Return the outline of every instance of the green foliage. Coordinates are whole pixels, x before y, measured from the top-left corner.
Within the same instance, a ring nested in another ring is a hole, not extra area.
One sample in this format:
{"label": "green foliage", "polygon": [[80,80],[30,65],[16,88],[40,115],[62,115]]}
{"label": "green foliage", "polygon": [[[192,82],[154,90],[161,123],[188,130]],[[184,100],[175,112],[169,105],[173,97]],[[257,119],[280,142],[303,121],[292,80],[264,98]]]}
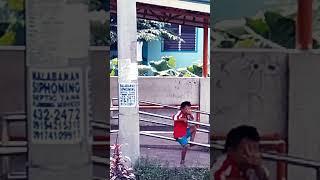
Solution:
{"label": "green foliage", "polygon": [[101,11],[99,10],[109,11],[110,0],[89,0],[89,11]]}
{"label": "green foliage", "polygon": [[116,57],[114,60],[113,58],[110,62],[110,76],[118,76],[118,60]]}
{"label": "green foliage", "polygon": [[176,59],[172,56],[168,56],[170,57],[164,57],[167,58],[168,65],[172,68],[176,68]]}
{"label": "green foliage", "polygon": [[172,32],[170,28],[168,28],[172,25],[169,23],[154,21],[152,20],[138,19],[137,25],[138,33],[138,41],[148,41],[146,42],[157,40],[161,40],[161,38],[164,38],[178,41],[179,40],[183,40],[173,32]]}
{"label": "green foliage", "polygon": [[159,161],[156,160],[146,159],[145,158],[140,160],[140,162],[135,165],[134,170],[135,176],[140,180],[165,180],[163,179],[171,180],[175,180],[173,179],[180,180],[209,180],[210,178],[210,174],[209,169],[201,168],[184,168],[182,167],[170,168],[167,166],[162,166]]}
{"label": "green foliage", "polygon": [[201,77],[202,75],[202,65],[198,64],[193,64],[195,65],[192,65],[188,67],[187,68],[188,71],[197,76]]}
{"label": "green foliage", "polygon": [[189,68],[180,68],[176,70],[180,73],[179,74],[178,77],[196,77],[198,76],[194,74],[189,70],[187,69]]}
{"label": "green foliage", "polygon": [[[138,72],[139,76],[161,76],[180,77],[201,77],[202,75],[202,65],[200,64],[195,64],[188,67],[176,69],[176,61],[174,57],[170,56],[164,56],[166,57],[162,57],[162,59],[158,61],[153,61],[148,64],[150,65],[138,65]],[[110,76],[118,76],[118,60],[117,58],[110,60]]]}
{"label": "green foliage", "polygon": [[20,12],[24,11],[24,0],[7,0],[8,2],[8,8],[13,11]]}
{"label": "green foliage", "polygon": [[0,36],[0,45],[13,45],[15,42],[15,32],[9,31],[10,32],[6,32],[1,38]]}
{"label": "green foliage", "polygon": [[[291,15],[282,15],[279,13],[270,11],[266,11],[262,17],[250,18],[245,18],[245,23],[237,26],[233,25],[228,27],[229,26],[219,27],[219,26],[214,29],[213,40],[214,38],[214,46],[221,48],[275,48],[282,47],[286,48],[291,49],[295,48],[295,39],[296,35],[295,28],[295,16]],[[319,47],[318,42],[315,38],[313,41],[313,48]]]}
{"label": "green foliage", "polygon": [[90,21],[90,43],[91,45],[100,46],[105,46],[109,44],[110,38],[108,34],[109,34],[109,25],[108,21],[105,21],[105,23],[101,23],[100,21]]}
{"label": "green foliage", "polygon": [[11,23],[0,23],[0,37],[1,37],[5,34],[7,29],[10,24]]}
{"label": "green foliage", "polygon": [[[24,13],[25,9],[25,0],[0,0],[0,45],[25,45],[25,17]],[[110,38],[109,33],[110,35],[109,24],[109,19],[106,19],[104,23],[97,21],[92,21],[90,29],[91,30],[90,45],[105,46],[110,44]],[[110,1],[108,0],[89,0],[89,8],[90,12],[95,11],[109,11],[109,7]]]}
{"label": "green foliage", "polygon": [[169,67],[168,62],[162,59],[163,60],[158,61],[154,61],[150,62],[151,67],[155,68],[157,71],[164,71],[170,69],[170,65]]}
{"label": "green foliage", "polygon": [[[146,42],[162,40],[160,39],[164,38],[177,41],[182,41],[184,40],[177,35],[177,34],[172,31],[170,27],[171,25],[170,23],[160,22],[151,20],[139,19],[138,17],[137,22],[137,40],[140,41],[146,41]],[[110,25],[111,26],[110,33],[111,43],[116,43],[117,41],[117,19],[113,16],[111,16]]]}
{"label": "green foliage", "polygon": [[25,18],[24,12],[25,8],[24,5],[25,1],[23,0],[5,0],[7,1],[2,1],[0,4],[0,18],[2,22],[0,24],[0,45],[24,45],[25,43],[25,22],[24,24]]}
{"label": "green foliage", "polygon": [[269,38],[270,34],[270,30],[268,24],[262,19],[256,19],[246,18],[246,25],[252,29],[252,30],[261,35],[265,38]]}
{"label": "green foliage", "polygon": [[138,65],[138,72],[139,76],[155,76],[157,73],[158,72],[154,70],[151,66],[143,65]]}
{"label": "green foliage", "polygon": [[155,68],[158,71],[163,71],[171,69],[175,69],[176,67],[176,61],[174,57],[170,56],[163,56],[161,60],[157,61],[151,61],[150,63],[151,67]]}
{"label": "green foliage", "polygon": [[270,40],[281,45],[282,46],[288,48],[295,48],[295,21],[292,19],[288,18],[276,13],[270,12],[266,12],[265,15],[265,20],[268,25],[270,29]]}
{"label": "green foliage", "polygon": [[234,46],[234,47],[239,48],[247,48],[254,47],[256,43],[257,42],[253,39],[246,39],[242,40],[239,40]]}
{"label": "green foliage", "polygon": [[110,44],[110,23],[109,14],[108,12],[110,8],[110,0],[89,0],[89,5],[88,3],[89,9],[90,17],[95,19],[90,19],[90,45],[95,46],[109,46]]}

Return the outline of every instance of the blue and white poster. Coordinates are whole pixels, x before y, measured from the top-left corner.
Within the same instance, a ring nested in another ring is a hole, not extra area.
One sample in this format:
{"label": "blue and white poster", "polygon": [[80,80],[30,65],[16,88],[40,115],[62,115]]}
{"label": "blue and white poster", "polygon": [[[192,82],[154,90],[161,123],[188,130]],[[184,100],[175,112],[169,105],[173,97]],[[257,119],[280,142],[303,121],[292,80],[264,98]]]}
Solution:
{"label": "blue and white poster", "polygon": [[119,107],[136,107],[137,103],[137,87],[135,83],[119,83]]}
{"label": "blue and white poster", "polygon": [[29,114],[29,118],[31,121],[31,139],[33,143],[50,144],[62,143],[69,144],[78,143],[82,137],[83,131],[84,103],[83,76],[81,69],[73,68],[69,68],[65,69],[31,69],[29,72],[29,77],[31,82],[30,93],[31,91],[30,98],[31,106]]}

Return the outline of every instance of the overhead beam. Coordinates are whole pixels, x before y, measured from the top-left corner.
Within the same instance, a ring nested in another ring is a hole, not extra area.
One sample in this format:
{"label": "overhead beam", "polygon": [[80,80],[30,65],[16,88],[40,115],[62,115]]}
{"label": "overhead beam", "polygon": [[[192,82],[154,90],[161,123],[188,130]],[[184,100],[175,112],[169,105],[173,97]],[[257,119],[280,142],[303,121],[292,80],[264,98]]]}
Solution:
{"label": "overhead beam", "polygon": [[[204,4],[195,3],[173,0],[168,1],[164,0],[157,1],[151,0],[146,1],[142,0],[139,0],[136,5],[137,5],[137,17],[150,20],[161,21],[165,22],[178,24],[191,26],[203,28],[205,26],[209,26],[209,22],[204,19],[210,19],[210,10],[206,10],[211,6]],[[115,0],[111,0],[111,6],[110,14],[117,14],[117,6]],[[183,5],[188,4],[188,7]],[[168,18],[168,16],[171,17],[172,18]],[[198,8],[203,7],[205,8]]]}
{"label": "overhead beam", "polygon": [[159,6],[169,7],[171,8],[182,9],[190,11],[194,11],[199,12],[210,14],[210,4],[206,4],[200,3],[190,2],[178,0],[137,0],[138,3],[149,4]]}

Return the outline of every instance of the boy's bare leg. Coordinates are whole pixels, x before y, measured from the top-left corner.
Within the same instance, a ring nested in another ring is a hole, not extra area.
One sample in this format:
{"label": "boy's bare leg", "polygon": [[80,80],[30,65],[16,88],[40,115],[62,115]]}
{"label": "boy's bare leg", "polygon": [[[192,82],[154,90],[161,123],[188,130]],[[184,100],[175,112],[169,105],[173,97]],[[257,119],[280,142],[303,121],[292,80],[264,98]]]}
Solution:
{"label": "boy's bare leg", "polygon": [[181,160],[180,164],[183,165],[185,161],[185,157],[187,152],[188,145],[184,145],[186,146],[183,146],[183,148],[181,152]]}
{"label": "boy's bare leg", "polygon": [[[191,132],[191,136],[190,141],[194,142],[195,137],[197,130],[196,126],[191,126],[190,128]],[[190,146],[195,146],[192,144],[190,144]]]}

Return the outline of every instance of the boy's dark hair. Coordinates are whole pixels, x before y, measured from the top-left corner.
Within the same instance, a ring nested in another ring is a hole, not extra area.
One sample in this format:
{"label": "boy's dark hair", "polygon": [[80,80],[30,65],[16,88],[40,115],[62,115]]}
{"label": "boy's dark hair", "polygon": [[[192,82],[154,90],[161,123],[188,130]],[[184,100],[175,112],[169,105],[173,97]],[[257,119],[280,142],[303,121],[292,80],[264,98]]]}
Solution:
{"label": "boy's dark hair", "polygon": [[181,103],[180,108],[181,109],[182,109],[187,106],[191,107],[191,103],[189,101],[185,101]]}
{"label": "boy's dark hair", "polygon": [[260,137],[258,132],[256,128],[252,126],[242,125],[235,128],[234,128],[228,133],[224,149],[224,153],[225,153],[230,149],[236,149],[240,143],[242,139],[246,138],[253,141],[260,141]]}

